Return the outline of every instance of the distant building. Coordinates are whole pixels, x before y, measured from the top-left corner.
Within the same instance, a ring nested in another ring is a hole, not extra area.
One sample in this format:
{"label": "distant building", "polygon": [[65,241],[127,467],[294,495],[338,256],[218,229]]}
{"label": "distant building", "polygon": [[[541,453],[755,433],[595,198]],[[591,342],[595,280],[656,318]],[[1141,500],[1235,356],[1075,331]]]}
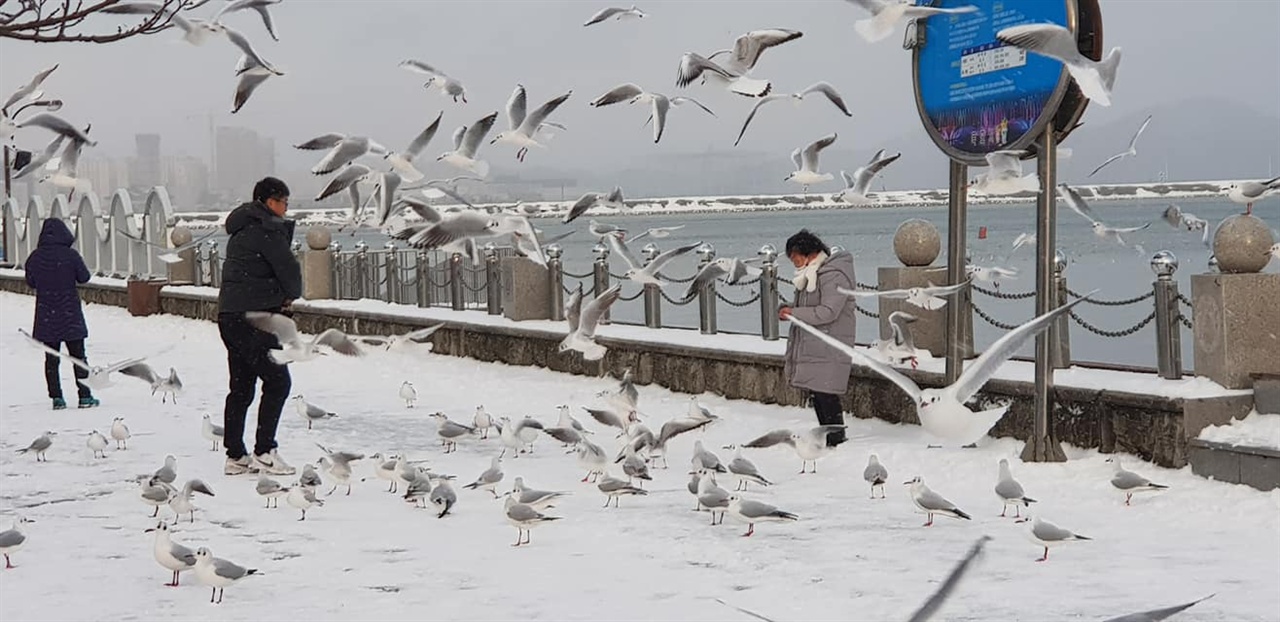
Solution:
{"label": "distant building", "polygon": [[135,138],[136,148],[130,179],[132,183],[138,186],[148,188],[161,184],[163,180],[163,173],[161,165],[161,138],[159,134],[137,134]]}
{"label": "distant building", "polygon": [[121,158],[99,157],[90,157],[79,160],[77,167],[77,177],[88,180],[94,193],[109,201],[109,196],[117,190],[130,187],[132,182],[131,175],[133,168],[129,160]]}
{"label": "distant building", "polygon": [[223,202],[232,202],[248,199],[254,183],[261,178],[275,173],[275,150],[274,139],[261,136],[251,129],[236,127],[217,127],[215,133],[215,147],[216,159],[213,189]]}
{"label": "distant building", "polygon": [[167,157],[163,161],[163,182],[169,194],[172,205],[176,211],[196,211],[208,209],[210,205],[209,188],[209,173],[207,164],[201,159],[190,156]]}

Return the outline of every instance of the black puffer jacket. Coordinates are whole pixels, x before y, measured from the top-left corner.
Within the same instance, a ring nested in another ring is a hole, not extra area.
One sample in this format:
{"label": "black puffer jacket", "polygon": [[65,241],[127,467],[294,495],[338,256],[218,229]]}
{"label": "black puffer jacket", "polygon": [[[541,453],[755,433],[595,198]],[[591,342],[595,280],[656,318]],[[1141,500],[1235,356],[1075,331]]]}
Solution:
{"label": "black puffer jacket", "polygon": [[240,313],[248,311],[278,311],[286,301],[301,297],[301,269],[290,248],[296,222],[275,216],[266,206],[256,201],[240,205],[227,216],[224,227],[230,236],[226,246],[219,300],[219,313]]}

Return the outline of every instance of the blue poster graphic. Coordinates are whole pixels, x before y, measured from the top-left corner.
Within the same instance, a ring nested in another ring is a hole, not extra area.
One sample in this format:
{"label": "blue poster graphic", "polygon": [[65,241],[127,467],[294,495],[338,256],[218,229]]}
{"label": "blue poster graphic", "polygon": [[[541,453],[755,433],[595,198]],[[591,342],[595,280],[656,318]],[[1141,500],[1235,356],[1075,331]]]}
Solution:
{"label": "blue poster graphic", "polygon": [[995,38],[995,33],[1004,28],[1029,23],[1053,23],[1068,27],[1066,0],[943,0],[938,6],[950,8],[971,5],[978,6],[978,12],[931,17],[925,23],[925,45],[917,51],[917,87],[924,118],[936,132],[934,137],[951,150],[980,157],[990,152],[1005,149],[1029,133],[1037,124],[1060,83],[1064,68],[1059,61],[1004,45]]}

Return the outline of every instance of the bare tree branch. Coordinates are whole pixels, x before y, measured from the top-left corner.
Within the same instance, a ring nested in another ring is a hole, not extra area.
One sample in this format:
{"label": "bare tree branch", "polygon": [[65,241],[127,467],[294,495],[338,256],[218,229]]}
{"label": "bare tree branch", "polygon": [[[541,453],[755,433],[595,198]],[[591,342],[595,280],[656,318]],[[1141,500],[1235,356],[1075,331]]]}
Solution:
{"label": "bare tree branch", "polygon": [[[11,15],[0,12],[0,38],[37,42],[66,42],[109,43],[133,37],[154,34],[169,28],[174,17],[179,12],[203,4],[202,0],[159,0],[160,10],[132,26],[117,26],[115,30],[95,31],[80,28],[87,18],[104,16],[103,10],[121,3],[121,0],[90,0],[86,6],[86,0],[18,0],[19,9]],[[12,0],[0,0],[0,9],[7,8]]]}

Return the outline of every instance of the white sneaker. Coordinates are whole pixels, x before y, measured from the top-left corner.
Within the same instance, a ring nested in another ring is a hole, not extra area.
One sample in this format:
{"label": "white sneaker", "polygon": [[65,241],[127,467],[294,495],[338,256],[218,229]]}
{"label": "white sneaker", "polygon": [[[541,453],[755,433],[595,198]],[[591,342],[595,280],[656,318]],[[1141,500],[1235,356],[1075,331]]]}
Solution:
{"label": "white sneaker", "polygon": [[244,456],[239,459],[226,458],[224,466],[224,474],[230,476],[240,475],[256,471],[256,466],[248,456]]}
{"label": "white sneaker", "polygon": [[285,462],[278,454],[277,450],[273,449],[268,454],[256,455],[253,456],[253,462],[258,470],[274,475],[292,475],[296,473],[296,469]]}

